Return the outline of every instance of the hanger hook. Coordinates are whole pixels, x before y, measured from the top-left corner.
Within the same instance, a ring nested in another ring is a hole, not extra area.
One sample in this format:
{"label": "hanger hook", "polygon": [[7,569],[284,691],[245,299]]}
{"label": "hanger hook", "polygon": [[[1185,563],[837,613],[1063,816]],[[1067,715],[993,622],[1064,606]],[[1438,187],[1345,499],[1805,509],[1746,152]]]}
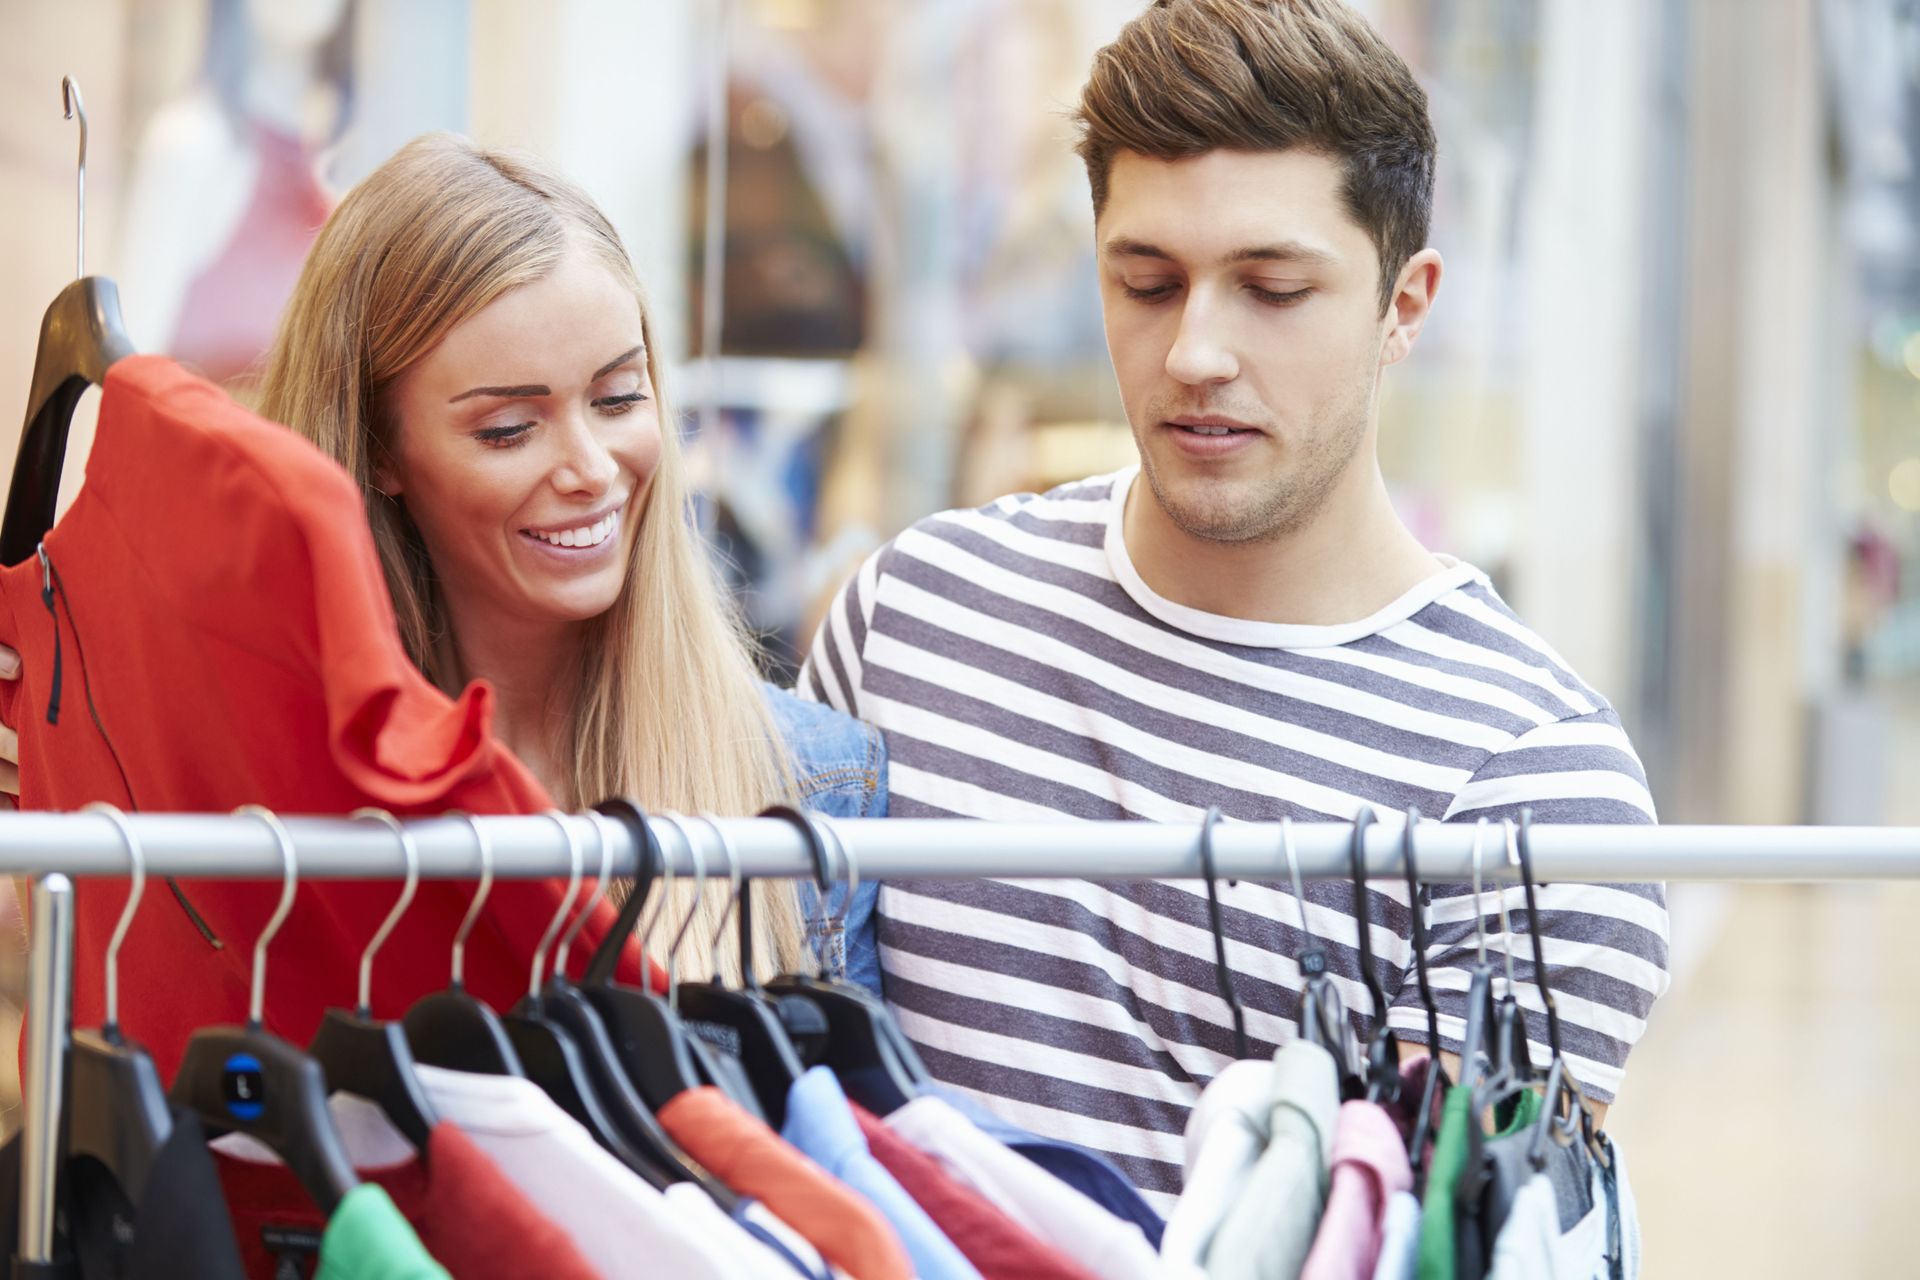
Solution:
{"label": "hanger hook", "polygon": [[406,878],[402,893],[362,953],[359,964],[357,1014],[363,1018],[371,1018],[371,976],[373,960],[411,904],[417,891],[420,875],[418,848],[413,836],[390,812],[375,808],[363,808],[354,811],[351,817],[357,820],[375,820],[387,826],[397,835],[405,862]]}
{"label": "hanger hook", "polygon": [[492,846],[485,830],[471,813],[456,814],[469,825],[474,837],[481,865],[481,875],[473,898],[454,937],[452,948],[450,986],[455,990],[462,989],[464,984],[464,957],[467,940],[479,917],[492,889],[494,876]]}
{"label": "hanger hook", "polygon": [[611,846],[606,831],[612,820],[597,811],[589,811],[585,814],[594,828],[599,859],[597,876],[594,887],[587,900],[561,937],[557,948],[554,969],[554,978],[566,978],[571,947],[606,894],[611,880]]}
{"label": "hanger hook", "polygon": [[85,805],[85,811],[99,813],[115,825],[127,850],[131,866],[131,881],[128,896],[105,953],[105,1016],[102,1032],[110,1041],[117,1035],[119,1027],[119,1006],[118,957],[125,938],[144,894],[146,875],[144,853],[125,815],[115,806],[101,801]]}
{"label": "hanger hook", "polygon": [[1300,910],[1302,931],[1307,941],[1306,951],[1317,949],[1317,942],[1307,917],[1307,903],[1295,845],[1290,816],[1283,816],[1280,821],[1282,846],[1295,898]]}
{"label": "hanger hook", "polygon": [[[1502,946],[1508,995],[1513,996],[1517,988],[1513,964],[1513,940],[1507,895],[1507,886],[1502,885],[1498,898],[1501,927]],[[1517,827],[1511,818],[1502,819],[1504,829],[1507,860],[1510,867],[1518,868],[1520,864],[1517,840]]]}
{"label": "hanger hook", "polygon": [[275,912],[256,942],[253,956],[248,1018],[250,1028],[263,1026],[264,992],[267,950],[293,907],[298,885],[297,858],[292,839],[281,820],[271,810],[259,805],[245,805],[234,810],[234,815],[256,817],[265,823],[280,848],[284,866],[284,888]]}
{"label": "hanger hook", "polygon": [[1350,846],[1350,859],[1354,890],[1354,914],[1362,976],[1373,1004],[1374,1016],[1383,1026],[1387,1017],[1387,1007],[1383,989],[1374,968],[1374,960],[1371,942],[1371,906],[1367,882],[1365,838],[1367,829],[1377,821],[1373,807],[1364,804],[1357,813],[1354,821]]}
{"label": "hanger hook", "polygon": [[678,1012],[678,958],[685,938],[698,912],[704,892],[707,876],[704,854],[693,839],[681,815],[669,812],[660,816],[674,828],[694,865],[695,884],[691,902],[669,945],[668,960],[669,1007]]}
{"label": "hanger hook", "polygon": [[1472,885],[1474,902],[1477,964],[1483,967],[1486,963],[1486,939],[1482,887],[1482,870],[1485,832],[1489,821],[1484,815],[1476,820],[1471,851]]}
{"label": "hanger hook", "polygon": [[80,87],[71,75],[62,78],[63,118],[71,120],[78,116],[79,126],[76,177],[76,279],[84,277],[85,212],[86,208],[85,189],[88,143],[88,124]]}
{"label": "hanger hook", "polygon": [[1221,907],[1219,902],[1213,842],[1214,827],[1222,819],[1219,806],[1210,806],[1202,817],[1199,838],[1199,854],[1207,888],[1209,920],[1215,948],[1217,982],[1220,994],[1227,1005],[1233,1021],[1236,1059],[1243,1060],[1249,1056],[1244,1012],[1234,987],[1232,973],[1227,960]]}
{"label": "hanger hook", "polygon": [[[662,848],[660,876],[661,889],[659,894],[644,915],[639,927],[640,943],[643,954],[651,954],[651,943],[654,931],[664,916],[674,888],[676,874],[673,859],[666,857]],[[648,821],[650,830],[654,818],[650,817]]]}
{"label": "hanger hook", "polygon": [[814,814],[811,819],[827,832],[840,858],[845,875],[843,882],[845,892],[839,911],[827,911],[823,941],[827,954],[824,958],[829,977],[844,982],[846,975],[846,922],[850,915],[855,895],[861,883],[860,873],[851,842],[836,822],[823,814]]}
{"label": "hanger hook", "polygon": [[1545,961],[1541,919],[1537,904],[1530,852],[1531,808],[1523,807],[1520,814],[1516,847],[1521,871],[1535,968],[1535,980],[1545,1007],[1550,1048],[1556,1061],[1562,1057],[1560,1029],[1556,1006]]}
{"label": "hanger hook", "polygon": [[1417,806],[1409,805],[1402,840],[1403,861],[1408,889],[1411,918],[1411,938],[1418,990],[1427,1016],[1430,1058],[1433,1063],[1438,1065],[1441,1048],[1437,1006],[1430,983],[1426,950],[1427,940],[1422,893],[1416,856],[1417,830],[1423,817]]}
{"label": "hanger hook", "polygon": [[734,843],[711,813],[696,814],[696,820],[703,822],[711,829],[725,858],[730,886],[730,895],[716,926],[709,951],[709,972],[715,975],[720,973],[724,933],[744,889],[744,879]]}
{"label": "hanger hook", "polygon": [[536,1001],[540,998],[547,954],[571,909],[578,894],[582,879],[582,852],[579,840],[566,820],[567,815],[558,810],[547,810],[542,815],[552,820],[559,829],[568,847],[570,858],[570,871],[567,889],[559,908],[549,923],[538,944],[532,961],[529,997]]}
{"label": "hanger hook", "polygon": [[606,894],[611,879],[611,847],[607,831],[613,820],[596,811],[588,811],[585,815],[594,827],[599,857],[598,873],[594,887],[586,902],[562,936],[557,949],[553,977],[566,978],[571,947]]}

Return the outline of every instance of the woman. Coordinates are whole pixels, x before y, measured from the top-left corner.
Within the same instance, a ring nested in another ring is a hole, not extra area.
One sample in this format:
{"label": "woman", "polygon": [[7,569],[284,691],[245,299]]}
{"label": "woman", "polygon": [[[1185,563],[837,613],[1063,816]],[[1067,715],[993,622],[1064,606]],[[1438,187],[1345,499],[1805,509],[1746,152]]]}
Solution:
{"label": "woman", "polygon": [[[884,748],[875,730],[760,683],[743,633],[687,520],[688,495],[640,287],[616,231],[581,190],[528,157],[488,151],[441,133],[414,140],[351,191],[325,225],[307,261],[267,361],[260,412],[309,438],[358,480],[406,649],[421,671],[448,693],[483,678],[497,691],[494,730],[564,808],[577,809],[612,794],[632,795],[648,808],[741,815],[793,799],[838,816],[880,816],[886,806]],[[788,968],[802,960],[800,916],[790,886],[756,882],[756,955]],[[698,905],[694,938],[711,938],[726,897],[722,882]],[[18,794],[17,766],[7,765],[0,785]]]}

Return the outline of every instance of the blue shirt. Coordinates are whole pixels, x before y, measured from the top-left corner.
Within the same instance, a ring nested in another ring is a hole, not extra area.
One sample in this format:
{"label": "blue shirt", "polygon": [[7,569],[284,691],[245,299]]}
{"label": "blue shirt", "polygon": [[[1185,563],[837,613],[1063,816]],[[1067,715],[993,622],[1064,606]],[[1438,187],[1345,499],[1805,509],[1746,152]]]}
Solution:
{"label": "blue shirt", "polygon": [[[875,818],[888,816],[887,750],[880,731],[831,708],[766,684],[770,709],[789,751],[803,807],[832,818]],[[862,879],[845,920],[847,978],[879,994],[881,985],[874,915],[878,885]],[[802,911],[810,915],[817,912],[818,893],[811,881],[800,881],[799,890]],[[846,899],[843,887],[829,895],[830,908],[837,913]]]}
{"label": "blue shirt", "polygon": [[1109,1161],[1092,1151],[1068,1142],[1040,1137],[1004,1119],[965,1093],[937,1084],[929,1090],[972,1121],[976,1127],[1100,1205],[1116,1217],[1139,1226],[1151,1245],[1159,1250],[1166,1222],[1150,1207],[1129,1180]]}
{"label": "blue shirt", "polygon": [[979,1273],[872,1154],[833,1072],[819,1065],[805,1072],[790,1088],[782,1137],[875,1207],[887,1220],[903,1242],[919,1280],[981,1280]]}

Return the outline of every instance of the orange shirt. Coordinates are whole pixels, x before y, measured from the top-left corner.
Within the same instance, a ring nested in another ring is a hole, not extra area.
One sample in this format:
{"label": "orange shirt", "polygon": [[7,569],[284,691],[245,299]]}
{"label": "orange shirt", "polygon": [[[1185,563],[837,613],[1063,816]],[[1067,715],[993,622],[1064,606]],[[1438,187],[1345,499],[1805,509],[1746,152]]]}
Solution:
{"label": "orange shirt", "polygon": [[811,1243],[826,1260],[859,1280],[910,1280],[914,1272],[903,1245],[878,1210],[836,1180],[765,1125],[737,1107],[714,1087],[701,1087],[678,1094],[656,1113],[660,1123],[684,1149],[737,1193],[757,1199]]}

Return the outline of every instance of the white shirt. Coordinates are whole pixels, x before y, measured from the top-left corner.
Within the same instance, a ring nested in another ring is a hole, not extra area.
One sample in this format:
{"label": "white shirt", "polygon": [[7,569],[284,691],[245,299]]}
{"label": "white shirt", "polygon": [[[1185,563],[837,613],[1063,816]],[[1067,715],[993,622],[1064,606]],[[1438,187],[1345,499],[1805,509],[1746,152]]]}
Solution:
{"label": "white shirt", "polygon": [[1207,1250],[1266,1145],[1270,1120],[1274,1065],[1268,1060],[1249,1060],[1230,1063],[1205,1088],[1191,1112],[1184,1133],[1184,1189],[1163,1233],[1160,1256],[1186,1273],[1203,1274]]}
{"label": "white shirt", "polygon": [[522,1078],[457,1072],[416,1064],[416,1074],[437,1116],[457,1124],[544,1215],[567,1231],[584,1256],[612,1280],[663,1276],[792,1280],[792,1270],[732,1221],[698,1188],[661,1194],[602,1147],[535,1084]]}
{"label": "white shirt", "polygon": [[936,1161],[947,1175],[973,1189],[1010,1218],[1105,1280],[1142,1280],[1167,1274],[1138,1226],[1115,1217],[1092,1200],[986,1134],[941,1099],[925,1095],[912,1100],[886,1118],[886,1123],[906,1140]]}

